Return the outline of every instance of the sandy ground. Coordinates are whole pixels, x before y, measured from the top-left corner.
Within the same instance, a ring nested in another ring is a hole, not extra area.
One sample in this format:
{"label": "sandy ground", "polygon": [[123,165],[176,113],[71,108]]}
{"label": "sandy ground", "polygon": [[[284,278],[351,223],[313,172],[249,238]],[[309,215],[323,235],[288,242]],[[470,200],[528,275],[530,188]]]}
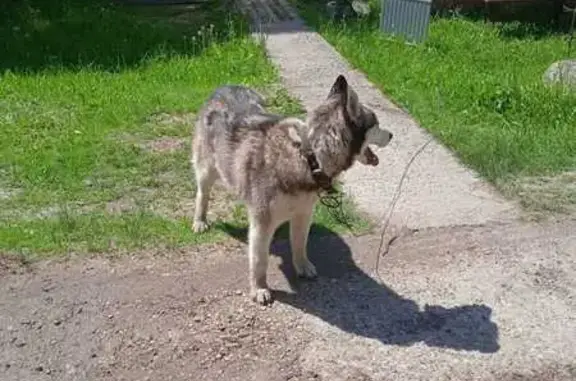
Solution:
{"label": "sandy ground", "polygon": [[43,262],[24,267],[4,262],[0,283],[0,378],[5,381],[36,380],[263,380],[497,380],[563,381],[576,378],[576,220],[544,225],[499,225],[421,230],[397,241],[381,262],[378,277],[373,268],[379,241],[378,235],[342,238],[336,235],[314,239],[309,249],[321,275],[317,281],[296,281],[286,256],[289,248],[281,242],[274,245],[270,277],[276,300],[270,308],[259,307],[247,298],[246,261],[243,242],[225,247],[201,247],[172,252],[144,252],[128,255]]}

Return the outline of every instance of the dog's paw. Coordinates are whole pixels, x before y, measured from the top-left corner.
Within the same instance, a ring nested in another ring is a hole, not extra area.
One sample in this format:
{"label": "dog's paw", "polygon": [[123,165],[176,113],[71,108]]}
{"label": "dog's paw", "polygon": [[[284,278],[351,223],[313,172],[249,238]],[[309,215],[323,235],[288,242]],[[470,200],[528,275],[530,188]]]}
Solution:
{"label": "dog's paw", "polygon": [[294,265],[297,275],[302,278],[313,279],[317,278],[317,272],[315,266],[308,260],[306,260],[301,264],[295,262]]}
{"label": "dog's paw", "polygon": [[259,288],[252,291],[251,294],[253,301],[254,301],[261,305],[267,305],[272,303],[272,295],[270,290],[266,288]]}
{"label": "dog's paw", "polygon": [[202,233],[208,230],[209,229],[209,225],[206,221],[196,220],[193,224],[193,232],[196,233]]}

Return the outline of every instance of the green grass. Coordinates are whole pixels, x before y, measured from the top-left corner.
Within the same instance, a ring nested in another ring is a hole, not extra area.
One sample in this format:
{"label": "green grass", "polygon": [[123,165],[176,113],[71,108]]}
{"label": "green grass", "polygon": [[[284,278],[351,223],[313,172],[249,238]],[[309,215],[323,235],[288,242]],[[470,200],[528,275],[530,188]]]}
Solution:
{"label": "green grass", "polygon": [[[242,20],[225,12],[229,4],[213,1],[207,8],[185,13],[161,9],[138,11],[98,1],[88,2],[77,0],[48,1],[30,0],[1,9],[0,34],[7,37],[0,42],[0,231],[0,251],[31,255],[146,247],[152,245],[184,245],[224,239],[226,235],[217,228],[202,236],[190,232],[189,208],[195,191],[189,164],[190,123],[195,112],[214,88],[225,83],[240,83],[271,91],[276,109],[289,114],[300,113],[299,105],[276,86],[279,77],[266,58],[263,49],[246,35]],[[343,231],[342,225],[320,207],[315,220],[330,230]],[[151,150],[145,147],[160,138],[179,143],[170,151]],[[229,213],[230,222],[237,225],[244,223],[240,216]],[[364,225],[353,218],[356,226]]]}
{"label": "green grass", "polygon": [[386,36],[378,30],[379,10],[374,10],[368,18],[333,23],[322,17],[320,8],[306,5],[302,1],[299,7],[306,19],[356,67],[363,71],[386,94],[410,113],[429,131],[457,153],[461,160],[504,190],[511,181],[526,176],[549,176],[576,169],[576,93],[543,86],[542,76],[547,67],[556,60],[572,57],[576,52],[567,52],[566,37],[530,25],[510,24],[489,24],[460,17],[436,18],[431,21],[428,41],[419,45],[406,44],[399,39]]}

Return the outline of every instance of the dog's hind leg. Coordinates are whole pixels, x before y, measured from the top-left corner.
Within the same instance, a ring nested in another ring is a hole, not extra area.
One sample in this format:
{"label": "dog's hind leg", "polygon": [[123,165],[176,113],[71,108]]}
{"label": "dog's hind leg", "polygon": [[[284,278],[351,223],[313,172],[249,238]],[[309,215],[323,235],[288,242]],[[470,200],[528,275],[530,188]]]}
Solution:
{"label": "dog's hind leg", "polygon": [[272,296],[267,284],[267,274],[269,251],[271,243],[276,227],[271,225],[269,218],[265,218],[249,212],[249,219],[250,221],[248,243],[249,266],[250,276],[250,289],[252,299],[260,304],[265,305],[272,301]]}
{"label": "dog's hind leg", "polygon": [[194,163],[196,182],[196,192],[195,211],[193,225],[193,232],[200,233],[208,229],[207,213],[211,189],[218,177],[217,171],[213,164],[209,160],[203,161],[196,157],[195,158]]}
{"label": "dog's hind leg", "polygon": [[300,212],[293,217],[290,222],[290,239],[293,265],[298,276],[311,279],[315,278],[317,274],[315,266],[309,261],[307,254],[307,244],[310,227],[312,219],[313,208],[311,207]]}

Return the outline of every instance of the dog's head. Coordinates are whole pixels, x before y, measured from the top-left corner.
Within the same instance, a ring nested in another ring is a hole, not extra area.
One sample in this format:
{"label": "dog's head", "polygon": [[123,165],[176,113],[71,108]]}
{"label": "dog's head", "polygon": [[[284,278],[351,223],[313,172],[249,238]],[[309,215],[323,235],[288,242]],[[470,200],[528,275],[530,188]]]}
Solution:
{"label": "dog's head", "polygon": [[378,165],[378,158],[368,146],[372,145],[383,147],[387,145],[393,137],[392,133],[384,129],[380,128],[378,120],[374,112],[362,105],[356,93],[349,85],[344,76],[339,74],[324,102],[309,114],[307,123],[309,127],[309,138],[312,146],[327,174],[334,175],[347,169],[356,161],[366,165]]}

